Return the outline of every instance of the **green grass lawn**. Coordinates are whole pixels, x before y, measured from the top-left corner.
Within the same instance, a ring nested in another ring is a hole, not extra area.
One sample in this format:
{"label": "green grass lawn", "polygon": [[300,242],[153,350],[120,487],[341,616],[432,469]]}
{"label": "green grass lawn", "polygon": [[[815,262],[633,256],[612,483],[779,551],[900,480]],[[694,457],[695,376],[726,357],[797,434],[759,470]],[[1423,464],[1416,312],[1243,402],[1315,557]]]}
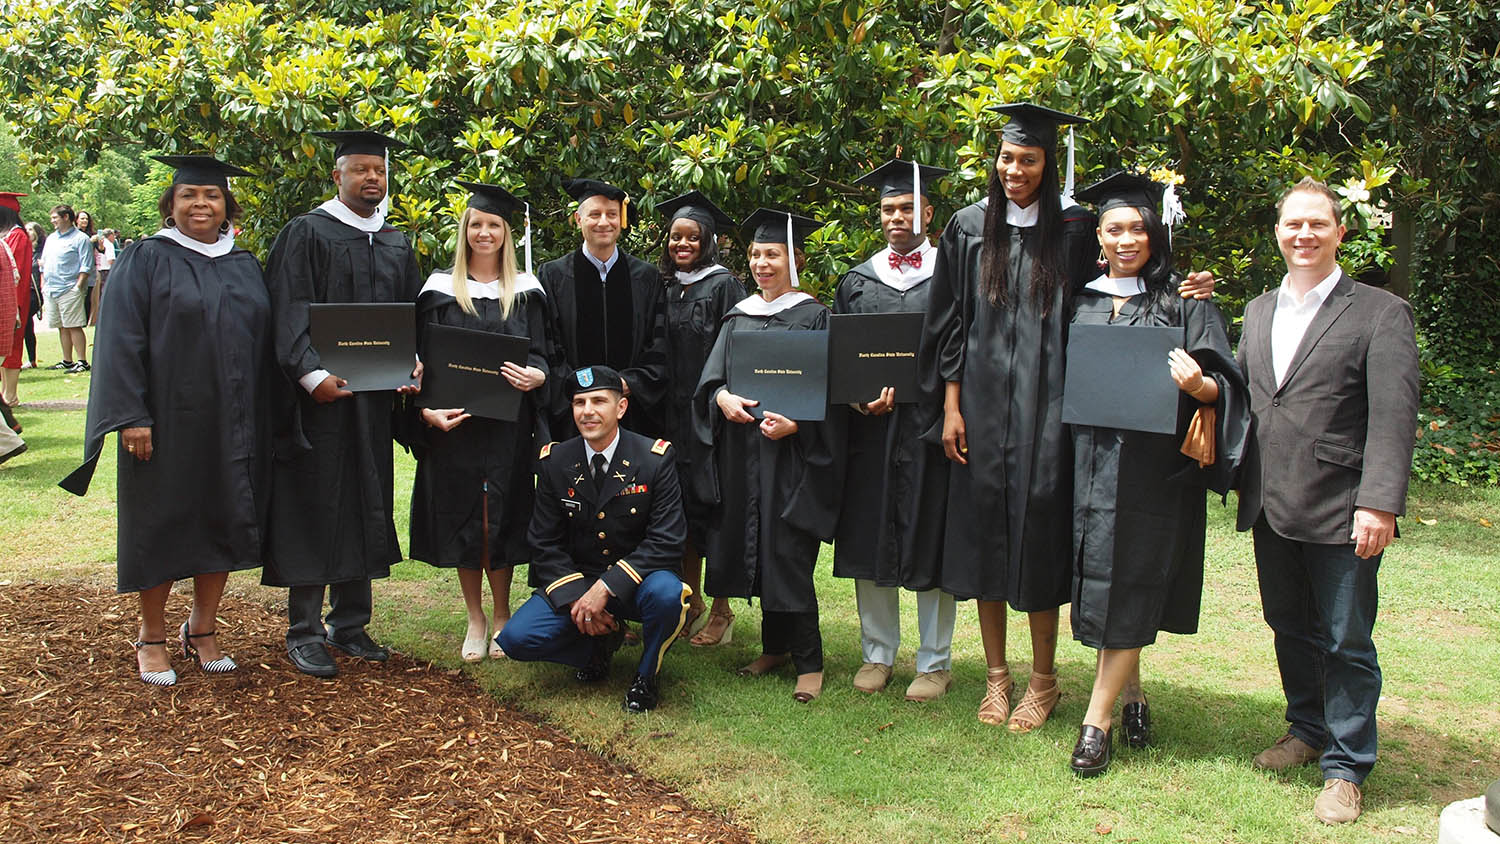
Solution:
{"label": "green grass lawn", "polygon": [[[704,651],[680,645],[666,659],[663,706],[650,716],[627,717],[618,708],[637,651],[627,648],[615,660],[615,679],[603,688],[579,688],[559,666],[487,663],[465,669],[501,700],[541,716],[590,746],[676,785],[699,803],[727,810],[765,841],[896,841],[1376,842],[1433,840],[1438,812],[1448,802],[1477,794],[1500,774],[1500,568],[1496,562],[1500,491],[1414,488],[1403,537],[1384,558],[1378,644],[1386,680],[1380,712],[1381,760],[1366,787],[1366,816],[1348,829],[1323,828],[1310,814],[1321,781],[1315,767],[1282,776],[1256,772],[1248,759],[1285,729],[1270,634],[1261,619],[1249,538],[1233,532],[1233,510],[1211,499],[1202,631],[1193,637],[1167,636],[1145,652],[1143,674],[1156,725],[1156,747],[1142,753],[1119,749],[1112,770],[1099,780],[1078,781],[1066,767],[1092,679],[1093,652],[1071,641],[1065,626],[1059,657],[1064,696],[1052,721],[1033,735],[1018,737],[975,721],[985,673],[972,605],[961,605],[955,643],[955,689],[933,705],[907,704],[900,696],[913,671],[915,602],[903,602],[906,641],[890,690],[865,696],[849,687],[860,660],[852,585],[832,578],[828,547],[818,570],[828,676],[823,697],[806,707],[792,701],[792,676],[739,679],[732,670],[758,653],[759,609],[738,602],[734,644]],[[5,537],[0,582],[114,582],[113,448],[107,449],[88,499],[66,495],[54,483],[79,463],[88,375],[23,372],[20,416],[31,451],[0,467],[0,536]],[[409,653],[455,668],[465,623],[455,578],[420,563],[406,562],[376,588],[376,636]],[[1030,659],[1023,616],[1011,615],[1011,662],[1023,684]],[[404,537],[412,462],[397,452],[397,524]],[[230,589],[272,602],[283,596],[249,573],[233,576]],[[44,363],[57,360],[55,332],[42,338]],[[121,621],[121,643],[134,637],[133,625]],[[528,594],[523,580],[515,585],[515,605]]]}

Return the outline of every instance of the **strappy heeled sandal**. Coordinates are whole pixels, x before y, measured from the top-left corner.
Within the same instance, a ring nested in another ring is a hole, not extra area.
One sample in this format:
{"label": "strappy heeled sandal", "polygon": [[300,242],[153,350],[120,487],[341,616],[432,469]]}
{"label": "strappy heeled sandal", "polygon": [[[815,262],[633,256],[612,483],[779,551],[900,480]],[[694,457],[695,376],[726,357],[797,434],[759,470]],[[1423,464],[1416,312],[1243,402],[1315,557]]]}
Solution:
{"label": "strappy heeled sandal", "polygon": [[[147,671],[139,668],[139,676],[144,683],[155,686],[174,686],[178,679],[175,670],[170,667],[164,671]],[[137,651],[145,647],[154,646],[166,646],[165,639],[156,641],[148,641],[138,640],[134,642],[134,646]]]}
{"label": "strappy heeled sandal", "polygon": [[1032,678],[1051,682],[1039,692],[1029,684],[1020,702],[1009,719],[1008,728],[1011,732],[1022,734],[1029,732],[1041,726],[1048,720],[1060,697],[1060,687],[1057,682],[1056,672],[1049,674],[1033,673]]}
{"label": "strappy heeled sandal", "polygon": [[731,644],[733,637],[733,631],[735,616],[733,612],[724,612],[710,611],[707,623],[689,640],[691,645],[697,647],[708,647]]}
{"label": "strappy heeled sandal", "polygon": [[230,673],[238,669],[238,664],[227,655],[222,655],[218,658],[204,663],[197,649],[190,641],[196,638],[204,638],[216,635],[216,630],[194,634],[188,632],[188,622],[184,622],[180,629],[180,638],[184,657],[194,660],[205,673],[216,674]]}
{"label": "strappy heeled sandal", "polygon": [[978,710],[977,717],[983,723],[998,726],[1005,724],[1011,710],[1010,699],[1014,684],[1007,665],[987,668],[986,691]]}

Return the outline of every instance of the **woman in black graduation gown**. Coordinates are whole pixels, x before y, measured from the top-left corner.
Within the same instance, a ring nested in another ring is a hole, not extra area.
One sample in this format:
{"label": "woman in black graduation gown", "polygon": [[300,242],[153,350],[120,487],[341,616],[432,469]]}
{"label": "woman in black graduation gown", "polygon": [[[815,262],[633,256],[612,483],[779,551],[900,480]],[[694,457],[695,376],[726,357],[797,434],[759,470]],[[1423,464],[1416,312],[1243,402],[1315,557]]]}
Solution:
{"label": "woman in black graduation gown", "polygon": [[1070,766],[1083,777],[1104,773],[1110,762],[1112,712],[1116,698],[1123,698],[1122,725],[1132,748],[1149,744],[1150,715],[1139,681],[1140,648],[1154,642],[1158,632],[1196,633],[1201,598],[1205,531],[1205,487],[1226,494],[1243,449],[1250,418],[1243,378],[1231,352],[1222,316],[1211,302],[1176,297],[1168,232],[1156,210],[1164,187],[1143,176],[1119,173],[1078,194],[1099,209],[1097,236],[1109,268],[1075,297],[1073,325],[1182,327],[1182,343],[1160,364],[1177,385],[1177,432],[1172,435],[1078,425],[1071,426],[1074,449],[1074,573],[1071,618],[1074,638],[1099,651],[1095,684]]}
{"label": "woman in black graduation gown", "polygon": [[184,658],[195,658],[206,673],[225,673],[238,666],[218,648],[214,620],[229,572],[261,566],[270,484],[273,389],[277,375],[271,348],[270,302],[257,259],[235,246],[229,230],[240,210],[229,190],[227,176],[249,174],[207,156],[158,157],[176,168],[173,182],[158,203],[165,227],[124,252],[114,267],[106,295],[110,318],[100,323],[96,340],[96,377],[90,390],[84,464],[61,484],[79,496],[86,492],[108,432],[118,431],[118,591],[140,593],[141,619],[136,647],[140,679],[152,685],[173,685],[177,680],[167,655],[165,605],[174,580],[193,578],[193,609],[177,632]]}
{"label": "woman in black graduation gown", "polygon": [[702,592],[703,556],[714,506],[713,491],[694,483],[694,464],[706,459],[708,452],[692,432],[693,395],[704,366],[718,336],[725,315],[748,294],[743,283],[719,262],[718,233],[733,226],[733,220],[700,192],[694,190],[657,205],[657,210],[666,217],[669,229],[660,261],[667,306],[669,358],[668,396],[664,409],[666,437],[678,446],[677,470],[682,482],[689,535],[682,562],[683,582],[693,590],[683,636],[693,634],[690,643],[699,647],[730,643],[734,616],[727,597],[715,597],[705,625],[697,625],[705,610]]}
{"label": "woman in black graduation gown", "polygon": [[[416,410],[421,422],[406,439],[418,459],[409,520],[411,557],[439,567],[457,568],[469,621],[460,656],[466,661],[505,657],[494,638],[511,616],[509,600],[514,566],[530,559],[526,537],[533,501],[534,434],[546,435],[546,401],[543,389],[549,367],[545,295],[537,279],[528,273],[517,275],[510,217],[525,206],[502,187],[459,181],[472,192],[461,218],[453,270],[431,274],[417,299],[419,348],[425,348],[429,327],[440,325],[530,338],[530,351],[525,360],[503,362],[499,372],[513,387],[526,393],[516,422],[472,416],[461,408]],[[482,599],[482,570],[488,577],[492,595],[492,621],[488,630]]]}
{"label": "woman in black graduation gown", "polygon": [[750,411],[759,403],[754,396],[737,396],[727,390],[728,374],[735,360],[736,337],[751,332],[826,329],[829,309],[797,289],[796,267],[806,260],[799,245],[821,222],[761,208],[746,221],[750,270],[760,291],[732,308],[704,367],[694,399],[694,424],[699,442],[712,446],[712,456],[698,471],[711,471],[719,505],[708,542],[707,589],[716,596],[762,598],[762,655],[738,671],[743,675],[761,676],[791,661],[798,673],[794,699],[808,703],[822,692],[823,657],[813,573],[822,540],[831,539],[837,516],[838,481],[832,427],[824,423],[795,421],[767,409],[758,423]]}

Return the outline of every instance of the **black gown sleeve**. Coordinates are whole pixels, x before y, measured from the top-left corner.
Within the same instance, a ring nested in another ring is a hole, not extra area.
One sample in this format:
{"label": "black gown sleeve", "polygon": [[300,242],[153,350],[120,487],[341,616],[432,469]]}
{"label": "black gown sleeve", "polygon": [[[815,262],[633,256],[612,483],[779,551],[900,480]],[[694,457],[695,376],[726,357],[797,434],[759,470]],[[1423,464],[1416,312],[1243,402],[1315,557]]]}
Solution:
{"label": "black gown sleeve", "polygon": [[[846,448],[847,413],[830,412],[822,422],[801,423],[795,435],[801,446],[804,470],[799,481],[789,497],[786,509],[781,515],[788,524],[825,541],[833,541],[841,508]],[[818,315],[809,327],[813,330],[827,329],[829,310],[820,307]]]}
{"label": "black gown sleeve", "polygon": [[105,298],[101,306],[109,309],[110,318],[99,322],[95,338],[95,365],[89,392],[83,464],[59,483],[62,488],[78,496],[86,494],[108,434],[125,428],[154,426],[149,403],[149,387],[153,275],[164,262],[157,260],[154,246],[130,248],[117,260],[104,293]]}
{"label": "black gown sleeve", "polygon": [[[282,229],[273,243],[268,256],[265,276],[275,322],[274,344],[278,363],[294,383],[308,374],[323,368],[319,356],[310,343],[309,305],[318,298],[314,277],[316,270],[312,246],[314,238],[303,218],[296,218]],[[414,289],[406,300],[416,299]]]}
{"label": "black gown sleeve", "polygon": [[1248,387],[1241,369],[1230,348],[1224,318],[1211,301],[1183,300],[1186,350],[1218,385],[1219,394],[1216,401],[1215,462],[1200,471],[1200,482],[1207,488],[1224,495],[1234,486],[1245,455],[1249,435],[1250,415]]}

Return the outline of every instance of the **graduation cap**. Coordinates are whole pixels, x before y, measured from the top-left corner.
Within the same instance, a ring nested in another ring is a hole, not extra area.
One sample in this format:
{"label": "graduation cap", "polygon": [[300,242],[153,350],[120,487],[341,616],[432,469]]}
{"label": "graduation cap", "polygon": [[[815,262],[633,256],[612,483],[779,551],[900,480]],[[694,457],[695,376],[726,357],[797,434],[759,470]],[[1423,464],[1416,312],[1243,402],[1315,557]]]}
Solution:
{"label": "graduation cap", "polygon": [[692,220],[705,228],[705,234],[711,236],[721,231],[733,229],[735,225],[734,220],[726,213],[699,191],[693,190],[658,204],[656,209],[667,221],[669,226],[672,221],[685,218]]}
{"label": "graduation cap", "polygon": [[27,196],[29,194],[12,192],[0,192],[0,207],[8,208],[18,213],[20,213],[19,198]]}
{"label": "graduation cap", "polygon": [[[747,243],[777,243],[786,245],[791,249],[800,248],[805,242],[807,236],[826,224],[820,221],[783,211],[759,208],[746,219],[742,225]],[[792,255],[789,265],[791,283],[794,288],[800,287],[795,259]]]}
{"label": "graduation cap", "polygon": [[881,198],[900,195],[912,194],[914,198],[913,234],[922,234],[922,197],[926,194],[925,187],[948,173],[948,169],[932,166],[920,165],[916,162],[893,159],[855,180],[855,184],[879,188]]}
{"label": "graduation cap", "polygon": [[174,156],[150,156],[155,160],[174,168],[172,184],[213,185],[228,190],[228,176],[248,176],[253,174],[236,166],[228,164],[210,155],[176,155]]}
{"label": "graduation cap", "polygon": [[[1011,120],[1002,129],[1002,139],[1018,145],[1040,147],[1050,151],[1056,150],[1058,126],[1092,122],[1087,118],[1027,102],[998,105],[993,107],[993,111],[1009,116]],[[1065,184],[1061,195],[1066,199],[1071,199],[1074,187],[1074,161],[1075,147],[1071,127],[1068,138],[1066,165],[1064,173]]]}
{"label": "graduation cap", "polygon": [[321,138],[331,141],[335,144],[335,158],[349,155],[370,155],[388,157],[388,150],[405,148],[409,145],[396,139],[375,131],[361,130],[320,131],[311,133]]}
{"label": "graduation cap", "polygon": [[524,214],[524,235],[518,245],[524,246],[525,254],[525,273],[529,275],[532,271],[531,232],[529,209],[529,203],[518,198],[501,186],[470,181],[456,180],[456,183],[470,191],[467,206],[484,212],[498,215],[512,223],[512,216],[519,211]]}
{"label": "graduation cap", "polygon": [[608,199],[621,202],[621,230],[629,228],[628,216],[629,198],[624,190],[601,180],[586,178],[567,179],[563,185],[564,189],[572,198],[580,203],[592,196],[601,195]]}
{"label": "graduation cap", "polygon": [[1121,171],[1111,175],[1079,191],[1075,199],[1095,205],[1098,215],[1118,207],[1159,208],[1166,186],[1142,174]]}

